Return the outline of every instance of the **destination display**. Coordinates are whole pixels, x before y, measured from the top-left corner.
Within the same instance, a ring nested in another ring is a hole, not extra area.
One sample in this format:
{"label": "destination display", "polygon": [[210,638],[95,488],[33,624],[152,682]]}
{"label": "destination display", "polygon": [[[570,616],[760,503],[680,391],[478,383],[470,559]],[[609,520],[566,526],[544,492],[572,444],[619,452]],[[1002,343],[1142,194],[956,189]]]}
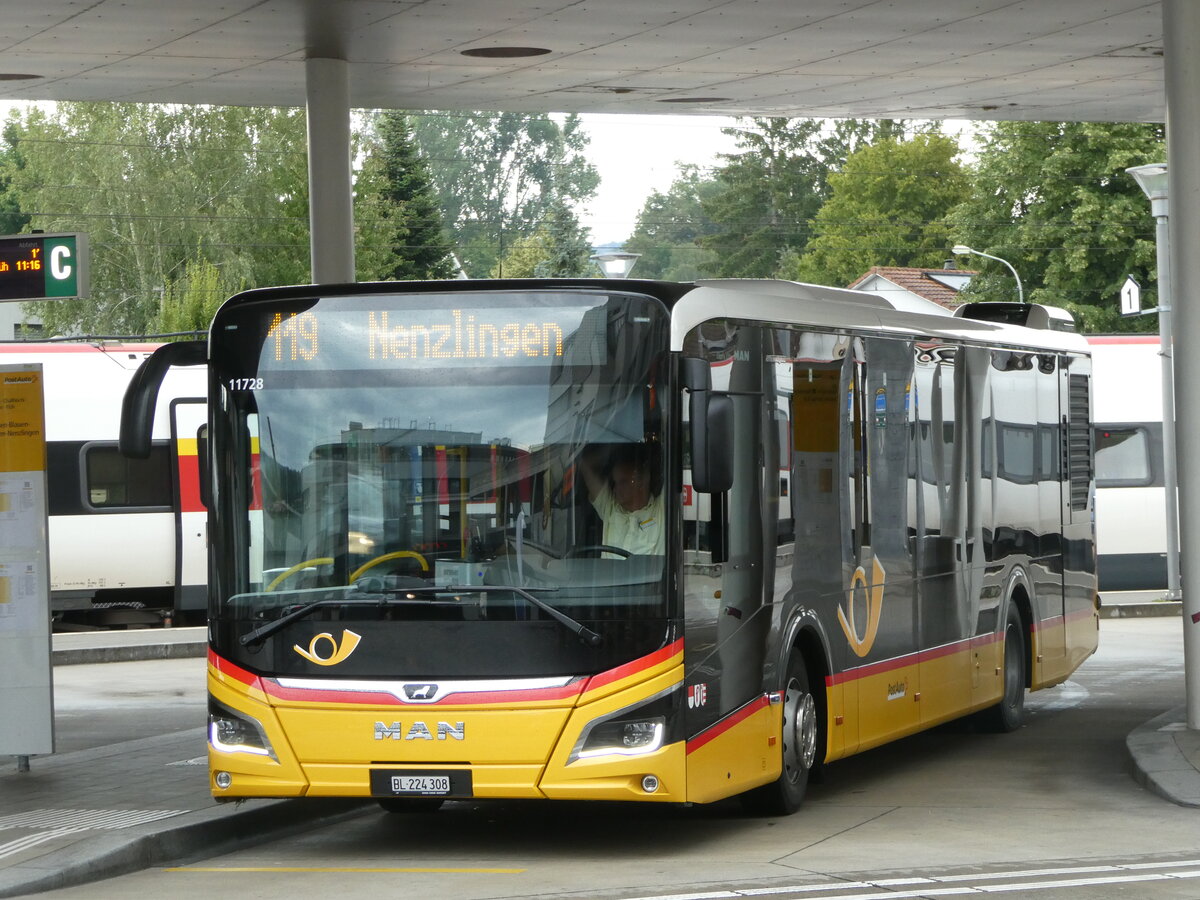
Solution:
{"label": "destination display", "polygon": [[607,316],[603,307],[582,306],[513,308],[504,307],[421,309],[354,309],[318,307],[308,311],[271,313],[259,365],[259,372],[418,366],[446,367],[484,365],[520,366],[553,364],[569,355],[574,363],[605,359]]}

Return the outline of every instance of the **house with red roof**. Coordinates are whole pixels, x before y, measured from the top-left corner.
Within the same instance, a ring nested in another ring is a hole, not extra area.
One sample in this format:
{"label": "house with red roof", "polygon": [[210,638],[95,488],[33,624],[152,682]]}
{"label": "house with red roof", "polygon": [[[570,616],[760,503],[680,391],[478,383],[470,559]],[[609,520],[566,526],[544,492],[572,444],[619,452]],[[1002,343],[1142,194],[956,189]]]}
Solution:
{"label": "house with red roof", "polygon": [[898,308],[913,312],[932,313],[952,313],[962,303],[958,298],[959,292],[968,285],[976,271],[953,268],[919,268],[888,266],[875,266],[848,286],[854,289],[882,293]]}

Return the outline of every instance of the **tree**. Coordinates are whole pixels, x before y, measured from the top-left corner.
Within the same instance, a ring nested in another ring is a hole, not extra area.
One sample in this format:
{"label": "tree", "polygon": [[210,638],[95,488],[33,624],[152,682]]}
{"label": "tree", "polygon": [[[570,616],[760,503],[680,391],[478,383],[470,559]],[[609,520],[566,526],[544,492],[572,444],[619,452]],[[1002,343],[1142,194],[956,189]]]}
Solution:
{"label": "tree", "polygon": [[24,165],[23,159],[18,149],[19,131],[17,121],[10,121],[3,127],[3,144],[0,144],[0,234],[6,235],[21,233],[28,225],[30,217],[21,211],[19,202],[15,191],[11,189],[12,173]]}
{"label": "tree", "polygon": [[560,202],[551,207],[544,222],[533,234],[519,239],[489,273],[491,277],[517,278],[588,277],[599,274],[590,259],[591,249],[586,229],[582,228],[576,216],[565,204]]}
{"label": "tree", "polygon": [[217,266],[205,259],[190,259],[185,262],[182,274],[167,285],[163,293],[159,309],[149,329],[156,334],[181,334],[206,331],[217,309],[225,299],[237,290],[237,286],[225,283]]}
{"label": "tree", "polygon": [[[1008,260],[1020,274],[1028,301],[1067,307],[1087,331],[1121,331],[1151,329],[1154,322],[1119,318],[1118,295],[1127,274],[1144,284],[1156,281],[1154,227],[1147,200],[1125,168],[1166,158],[1162,125],[1090,123],[999,122],[982,133],[982,144],[969,198],[949,213],[955,241]],[[1009,299],[1013,297],[1012,277],[1002,265],[972,256],[972,264],[981,270],[963,296],[969,299]]]}
{"label": "tree", "polygon": [[741,153],[723,155],[727,162],[716,174],[723,188],[703,200],[703,210],[720,229],[698,241],[717,256],[711,274],[732,277],[769,277],[775,274],[786,251],[801,252],[809,241],[809,223],[827,197],[827,174],[862,142],[900,132],[902,124],[886,120],[876,123],[855,120],[830,121],[815,119],[753,118],[745,125],[725,131],[736,136]]}
{"label": "tree", "polygon": [[498,113],[427,113],[411,116],[413,134],[430,171],[446,223],[466,273],[478,278],[491,270],[517,239],[531,235],[557,201],[575,206],[594,195],[600,177],[584,155],[588,140],[576,115],[567,116],[561,125],[545,114]]}
{"label": "tree", "polygon": [[189,279],[188,262],[203,260],[218,269],[222,291],[251,286],[309,281],[304,111],[255,108],[61,102],[53,111],[31,110],[14,127],[21,165],[7,161],[4,173],[31,226],[50,231],[86,231],[91,238],[91,298],[38,305],[48,333],[88,332],[138,334],[154,328],[161,300],[174,283]]}
{"label": "tree", "polygon": [[908,140],[888,138],[863,146],[849,156],[840,170],[828,176],[830,197],[812,220],[813,235],[802,255],[795,255],[781,267],[780,277],[832,285],[846,285],[875,265],[904,266],[940,266],[953,240],[944,216],[966,197],[969,189],[963,169],[955,159],[960,150],[953,138],[925,133]]}
{"label": "tree", "polygon": [[374,119],[375,137],[369,143],[369,152],[359,179],[361,201],[355,218],[367,215],[366,205],[372,201],[380,205],[373,240],[382,256],[374,278],[404,280],[451,278],[458,274],[450,244],[444,233],[442,216],[426,164],[417,151],[406,115],[395,111],[385,111]]}
{"label": "tree", "polygon": [[700,246],[699,239],[716,234],[717,228],[704,211],[704,202],[722,189],[721,183],[714,178],[702,176],[697,166],[684,166],[666,193],[655,191],[646,200],[638,216],[634,231],[624,245],[626,251],[640,253],[635,272],[638,277],[685,282],[701,277],[716,265],[713,252]]}

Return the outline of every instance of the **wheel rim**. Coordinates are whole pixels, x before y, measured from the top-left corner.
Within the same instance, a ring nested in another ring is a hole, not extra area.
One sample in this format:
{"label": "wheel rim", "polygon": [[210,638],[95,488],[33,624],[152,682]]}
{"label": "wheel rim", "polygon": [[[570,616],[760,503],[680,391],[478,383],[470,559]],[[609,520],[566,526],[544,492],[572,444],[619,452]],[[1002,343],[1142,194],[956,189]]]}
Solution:
{"label": "wheel rim", "polygon": [[811,693],[803,689],[796,680],[789,682],[785,697],[784,720],[785,724],[783,762],[788,781],[793,783],[797,782],[803,773],[811,769],[815,761],[817,730],[816,705]]}

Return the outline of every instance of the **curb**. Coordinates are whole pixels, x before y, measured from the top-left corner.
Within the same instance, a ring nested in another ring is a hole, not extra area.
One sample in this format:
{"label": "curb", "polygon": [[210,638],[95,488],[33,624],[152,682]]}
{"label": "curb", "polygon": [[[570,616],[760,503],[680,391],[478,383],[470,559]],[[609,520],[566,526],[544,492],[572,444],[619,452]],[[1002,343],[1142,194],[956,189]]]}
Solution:
{"label": "curb", "polygon": [[185,643],[156,644],[104,647],[56,649],[52,653],[52,665],[94,664],[102,663],[138,661],[157,659],[170,659],[204,657],[207,652],[207,642],[189,642]]}
{"label": "curb", "polygon": [[91,883],[157,866],[214,856],[362,814],[370,805],[364,800],[305,799],[234,801],[241,808],[230,811],[223,805],[183,814],[165,825],[162,821],[130,829],[126,833],[99,836],[0,871],[0,898],[9,898]]}
{"label": "curb", "polygon": [[1200,808],[1200,783],[1195,766],[1189,761],[1180,743],[1181,739],[1196,747],[1196,732],[1187,731],[1185,709],[1181,707],[1168,711],[1133,730],[1126,738],[1126,746],[1131,758],[1134,780],[1144,788],[1162,798],[1182,807]]}

